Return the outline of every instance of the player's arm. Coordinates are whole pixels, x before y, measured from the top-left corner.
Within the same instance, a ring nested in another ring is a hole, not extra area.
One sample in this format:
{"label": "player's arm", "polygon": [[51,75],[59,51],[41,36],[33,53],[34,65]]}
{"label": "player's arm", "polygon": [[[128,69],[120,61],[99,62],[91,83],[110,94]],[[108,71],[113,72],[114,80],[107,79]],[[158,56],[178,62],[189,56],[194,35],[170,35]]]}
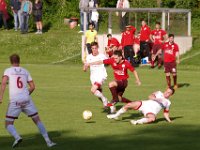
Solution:
{"label": "player's arm", "polygon": [[8,80],[8,76],[3,76],[1,84],[0,95],[0,104],[1,104],[3,100],[3,96],[6,88],[6,84]]}
{"label": "player's arm", "polygon": [[152,60],[154,61],[159,54],[162,54],[162,49],[159,49],[156,54],[152,56]]}
{"label": "player's arm", "polygon": [[168,122],[172,122],[169,116],[169,110],[165,109],[163,114],[165,118]]}
{"label": "player's arm", "polygon": [[88,67],[91,65],[99,65],[103,64],[103,60],[101,60],[97,61],[88,63],[83,64]]}
{"label": "player's arm", "polygon": [[138,74],[136,70],[134,70],[133,73],[135,77],[137,85],[141,85],[141,82],[139,78]]}
{"label": "player's arm", "polygon": [[29,81],[28,83],[29,87],[28,91],[29,89],[29,95],[31,95],[31,93],[35,90],[35,86],[34,81]]}
{"label": "player's arm", "polygon": [[176,52],[176,61],[178,65],[180,62],[180,56],[179,52]]}

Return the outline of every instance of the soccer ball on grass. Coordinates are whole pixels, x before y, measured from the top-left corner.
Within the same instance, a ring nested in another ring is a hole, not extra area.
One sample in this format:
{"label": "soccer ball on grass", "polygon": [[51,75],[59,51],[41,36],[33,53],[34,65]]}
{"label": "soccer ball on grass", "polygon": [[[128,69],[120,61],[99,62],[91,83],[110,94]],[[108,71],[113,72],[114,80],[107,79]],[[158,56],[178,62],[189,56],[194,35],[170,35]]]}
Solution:
{"label": "soccer ball on grass", "polygon": [[86,111],[83,111],[83,115],[82,113],[83,119],[88,120],[90,120],[92,117],[92,112],[88,110],[84,110]]}

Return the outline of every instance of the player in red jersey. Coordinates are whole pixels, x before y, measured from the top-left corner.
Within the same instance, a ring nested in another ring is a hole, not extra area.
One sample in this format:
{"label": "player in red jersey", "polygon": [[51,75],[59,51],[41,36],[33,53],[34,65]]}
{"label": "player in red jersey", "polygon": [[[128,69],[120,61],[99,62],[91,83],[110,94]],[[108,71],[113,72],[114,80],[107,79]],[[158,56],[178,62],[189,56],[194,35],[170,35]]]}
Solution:
{"label": "player in red jersey", "polygon": [[[151,51],[152,55],[152,58],[156,56],[155,55],[162,47],[162,44],[166,41],[167,37],[166,31],[165,31],[161,29],[160,28],[160,22],[156,22],[156,29],[152,31],[151,30],[150,38],[153,43],[152,52]],[[161,68],[162,64],[162,54],[158,53],[160,54],[155,57],[157,57],[156,59],[152,60],[151,63],[151,68],[154,68],[154,63],[157,58],[158,61],[158,68]]]}
{"label": "player in red jersey", "polygon": [[109,34],[107,35],[108,41],[106,49],[106,52],[109,57],[111,57],[112,56],[114,51],[117,50],[118,50],[118,49],[120,45],[119,41],[115,38],[111,36],[113,35]]}
{"label": "player in red jersey", "polygon": [[[177,89],[178,87],[177,80],[177,76],[176,61],[179,65],[180,62],[179,57],[179,49],[178,45],[174,42],[174,34],[169,34],[169,42],[167,42],[162,46],[162,50],[164,54],[164,66],[166,77],[166,79],[168,87],[172,86],[171,85],[171,81],[170,74],[172,74],[174,83],[174,89]],[[158,55],[158,53],[161,53],[161,50],[155,54]]]}
{"label": "player in red jersey", "polygon": [[92,62],[94,63],[85,64],[85,65],[102,64],[102,63],[105,64],[111,65],[114,71],[114,76],[115,80],[111,81],[109,84],[109,88],[111,92],[112,96],[112,101],[110,107],[111,105],[111,111],[112,113],[115,112],[115,108],[114,105],[119,101],[127,103],[130,102],[130,101],[123,97],[122,96],[125,90],[128,85],[128,81],[127,79],[129,78],[128,71],[129,70],[133,73],[136,79],[136,83],[139,85],[141,85],[141,83],[138,75],[136,70],[134,68],[128,61],[123,59],[122,52],[120,51],[115,51],[112,58],[106,59],[102,61]]}
{"label": "player in red jersey", "polygon": [[130,62],[132,65],[133,67],[134,65],[134,58],[133,60],[134,52],[133,50],[134,38],[135,40],[134,36],[136,29],[134,26],[128,25],[127,27],[126,25],[126,30],[122,33],[121,44],[124,51],[124,56],[126,60],[130,60]]}

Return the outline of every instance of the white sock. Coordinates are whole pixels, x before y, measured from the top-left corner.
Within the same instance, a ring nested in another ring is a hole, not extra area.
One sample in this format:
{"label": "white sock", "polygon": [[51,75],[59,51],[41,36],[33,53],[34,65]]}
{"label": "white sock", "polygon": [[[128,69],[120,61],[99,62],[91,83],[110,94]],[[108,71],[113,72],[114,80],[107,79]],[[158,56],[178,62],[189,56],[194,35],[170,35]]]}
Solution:
{"label": "white sock", "polygon": [[126,112],[128,110],[123,109],[125,108],[123,107],[118,111],[117,111],[116,115],[117,117]]}
{"label": "white sock", "polygon": [[101,98],[101,99],[103,103],[107,103],[107,98],[105,97],[104,96],[99,90],[96,90],[94,94],[96,96],[100,98]]}
{"label": "white sock", "polygon": [[6,128],[7,130],[15,139],[16,140],[21,138],[19,134],[17,132],[14,126],[15,125],[8,125]]}
{"label": "white sock", "polygon": [[144,118],[137,120],[137,123],[140,124],[148,123],[148,121],[149,123],[148,118]]}
{"label": "white sock", "polygon": [[39,121],[37,124],[37,126],[39,130],[46,142],[50,142],[50,140],[47,132],[42,122]]}

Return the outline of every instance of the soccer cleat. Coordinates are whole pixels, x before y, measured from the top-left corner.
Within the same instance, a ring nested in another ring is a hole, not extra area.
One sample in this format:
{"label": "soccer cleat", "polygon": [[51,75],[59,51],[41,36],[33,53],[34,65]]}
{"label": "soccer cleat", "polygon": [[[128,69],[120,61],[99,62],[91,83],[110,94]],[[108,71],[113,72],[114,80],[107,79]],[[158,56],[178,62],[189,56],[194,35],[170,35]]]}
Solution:
{"label": "soccer cleat", "polygon": [[117,118],[116,114],[111,114],[107,115],[108,120],[109,119],[113,119],[118,120],[118,116]]}
{"label": "soccer cleat", "polygon": [[57,144],[51,141],[49,142],[47,142],[47,146],[50,147],[52,147],[56,145]]}
{"label": "soccer cleat", "polygon": [[14,148],[18,146],[22,141],[22,138],[18,138],[20,139],[15,140],[12,146],[12,148]]}
{"label": "soccer cleat", "polygon": [[116,113],[116,108],[113,104],[113,106],[110,106],[110,112],[111,114]]}
{"label": "soccer cleat", "polygon": [[133,125],[137,125],[139,123],[135,120],[130,120],[130,123]]}

